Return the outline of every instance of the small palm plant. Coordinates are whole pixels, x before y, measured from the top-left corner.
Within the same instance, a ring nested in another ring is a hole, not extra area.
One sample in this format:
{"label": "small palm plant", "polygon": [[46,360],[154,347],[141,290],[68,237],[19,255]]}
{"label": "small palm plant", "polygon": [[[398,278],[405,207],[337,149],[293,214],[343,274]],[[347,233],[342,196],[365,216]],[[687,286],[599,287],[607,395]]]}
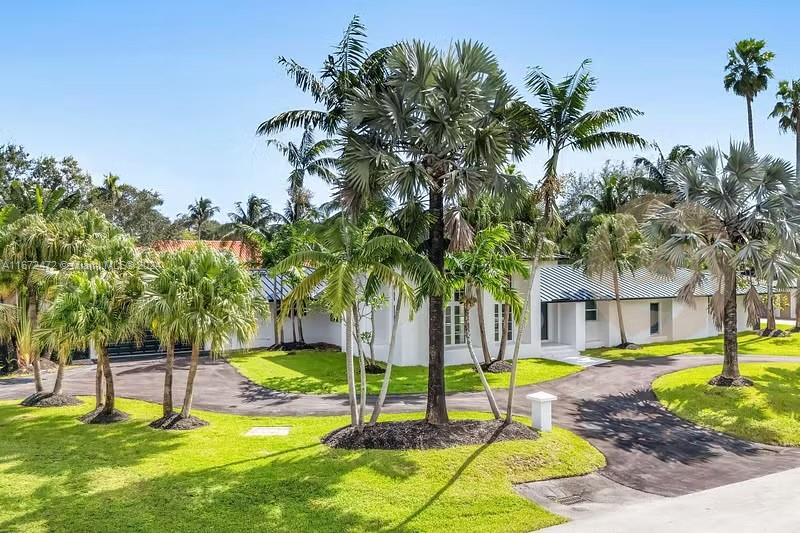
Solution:
{"label": "small palm plant", "polygon": [[[319,236],[320,250],[304,251],[293,254],[277,264],[274,270],[280,272],[295,268],[305,268],[310,269],[285,298],[286,308],[290,308],[294,303],[317,298],[328,310],[334,318],[344,320],[346,329],[345,351],[349,401],[352,427],[363,425],[366,397],[366,388],[364,368],[364,357],[360,357],[361,375],[361,402],[356,394],[353,341],[359,342],[355,321],[358,314],[357,304],[361,295],[371,297],[385,288],[395,288],[408,302],[414,298],[413,288],[403,275],[393,267],[396,256],[411,255],[415,253],[406,240],[388,233],[368,220],[355,224],[342,217],[338,217],[329,223]],[[418,266],[419,270],[407,271],[411,278],[421,284],[429,285],[437,282],[432,267]]]}
{"label": "small palm plant", "polygon": [[714,147],[705,148],[695,159],[670,169],[669,178],[677,202],[674,207],[662,205],[650,217],[649,229],[654,236],[665,239],[657,251],[653,268],[662,268],[669,274],[677,267],[688,267],[695,272],[678,295],[688,303],[694,302],[696,287],[705,280],[709,269],[718,288],[711,299],[711,312],[716,324],[724,332],[724,360],[721,374],[710,381],[712,385],[735,386],[752,384],[741,376],[738,363],[737,314],[738,273],[763,263],[771,233],[790,251],[797,250],[798,220],[800,216],[800,203],[791,164],[784,160],[767,156],[759,157],[749,144],[731,144],[727,154]]}
{"label": "small palm plant", "polygon": [[471,312],[477,303],[477,289],[486,290],[496,301],[509,305],[515,316],[521,312],[522,300],[509,281],[513,275],[527,276],[528,272],[527,265],[510,250],[511,232],[503,226],[492,226],[479,231],[475,236],[473,247],[468,250],[451,254],[446,258],[446,280],[450,293],[460,290],[463,309],[463,326],[465,341],[471,358],[480,379],[495,418],[500,419],[500,413],[493,394],[472,345],[471,328]]}
{"label": "small palm plant", "polygon": [[588,276],[598,278],[610,274],[615,297],[621,343],[619,347],[626,349],[629,345],[624,324],[621,300],[620,276],[627,272],[632,274],[639,268],[646,264],[650,256],[650,248],[640,229],[637,220],[631,215],[618,213],[616,214],[602,214],[594,217],[593,227],[589,232],[586,243],[582,249],[582,257],[578,263]]}
{"label": "small palm plant", "polygon": [[164,429],[190,429],[206,424],[192,415],[194,388],[201,351],[210,348],[212,354],[221,352],[231,337],[244,346],[256,333],[259,318],[268,314],[266,302],[258,295],[256,279],[230,252],[212,249],[201,242],[191,247],[163,255],[160,261],[145,278],[146,284],[143,293],[143,302],[136,307],[141,312],[164,346],[169,346],[179,340],[184,340],[191,345],[191,358],[182,408],[180,414],[171,414],[171,377],[165,378],[164,418],[154,424]]}

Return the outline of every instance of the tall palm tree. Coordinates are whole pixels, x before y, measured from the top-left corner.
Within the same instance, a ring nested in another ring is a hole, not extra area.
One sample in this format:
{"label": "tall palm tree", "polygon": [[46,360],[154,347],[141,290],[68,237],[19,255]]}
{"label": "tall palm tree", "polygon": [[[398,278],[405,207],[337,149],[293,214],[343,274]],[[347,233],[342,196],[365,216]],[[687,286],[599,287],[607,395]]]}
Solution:
{"label": "tall palm tree", "polygon": [[638,222],[632,215],[621,213],[601,214],[594,218],[593,227],[589,232],[586,243],[582,250],[582,257],[578,264],[588,276],[602,279],[605,275],[610,274],[615,297],[621,343],[619,347],[624,348],[629,345],[624,324],[621,301],[620,276],[627,272],[631,274],[646,264],[650,256],[650,250],[647,242],[639,228]]}
{"label": "tall palm tree", "polygon": [[[399,213],[401,217],[427,209],[428,215],[426,252],[430,261],[443,275],[446,250],[458,251],[470,247],[473,233],[462,212],[463,198],[473,198],[482,190],[498,195],[513,194],[520,184],[501,170],[514,147],[515,137],[509,129],[508,122],[514,93],[492,52],[481,43],[460,41],[443,53],[423,41],[398,43],[388,52],[386,84],[369,88],[356,88],[347,114],[352,128],[346,132],[340,167],[344,175],[337,196],[347,211],[359,211],[379,193],[390,191],[396,195],[403,206]],[[429,370],[426,420],[433,424],[447,423],[448,419],[445,397],[444,368],[444,315],[442,294],[432,294],[429,298]]]}
{"label": "tall palm tree", "polygon": [[317,176],[331,184],[335,178],[336,159],[324,155],[336,145],[334,139],[326,139],[315,141],[313,130],[306,128],[303,133],[300,143],[296,144],[292,142],[284,143],[276,139],[268,139],[265,144],[277,148],[287,160],[292,167],[289,179],[290,221],[300,220],[303,216],[310,203],[309,195],[304,186],[306,176]]}
{"label": "tall palm tree", "polygon": [[[299,267],[306,267],[310,269],[307,274],[291,291],[284,300],[290,306],[295,303],[305,301],[316,295],[333,317],[345,321],[346,333],[346,367],[351,419],[351,425],[357,427],[364,423],[365,388],[362,380],[360,407],[356,391],[352,344],[355,337],[355,319],[358,313],[356,307],[360,297],[370,297],[386,287],[399,291],[402,297],[410,302],[414,298],[413,289],[406,277],[394,268],[395,257],[404,255],[409,256],[415,253],[407,241],[383,231],[372,222],[365,220],[356,225],[343,217],[337,217],[328,224],[319,237],[321,250],[304,251],[293,254],[276,265],[275,271],[280,272]],[[430,267],[426,270],[424,262],[417,262],[416,269],[408,268],[404,272],[416,283],[429,285],[436,282],[435,273]],[[361,377],[364,376],[364,357],[360,357]],[[323,287],[318,295],[318,287]]]}
{"label": "tall palm tree", "polygon": [[[783,243],[777,237],[774,232],[768,230],[765,239],[765,244],[754,267],[759,279],[763,280],[767,287],[767,302],[766,307],[767,321],[766,328],[761,332],[762,336],[774,335],[777,329],[775,311],[775,300],[774,296],[775,288],[786,290],[796,281],[796,277],[800,269],[798,265],[798,256],[791,251],[787,250]],[[759,314],[759,326],[761,316]]]}
{"label": "tall palm tree", "polygon": [[[776,96],[779,100],[775,105],[770,115],[770,117],[779,119],[779,127],[782,132],[791,132],[795,134],[796,153],[795,172],[796,179],[800,174],[800,79],[780,82]],[[796,317],[795,330],[800,332],[800,279],[798,279],[795,285],[795,296],[796,306],[795,311]]]}
{"label": "tall palm tree", "polygon": [[671,269],[679,266],[694,269],[694,274],[680,292],[678,297],[687,302],[693,301],[695,289],[706,277],[706,270],[710,270],[718,287],[711,300],[712,317],[724,333],[724,356],[722,372],[709,383],[716,385],[735,386],[750,383],[740,375],[738,360],[737,319],[737,273],[763,261],[769,234],[773,233],[787,249],[796,250],[800,207],[791,164],[784,160],[767,156],[761,157],[747,144],[731,144],[727,155],[712,147],[703,150],[695,159],[671,169],[669,176],[677,202],[675,206],[662,205],[651,217],[649,228],[655,236],[667,235],[666,240],[659,247],[654,265]]}
{"label": "tall palm tree", "polygon": [[270,135],[290,128],[319,129],[329,136],[337,134],[344,123],[347,100],[354,88],[367,88],[381,82],[384,76],[384,63],[389,49],[385,48],[369,53],[366,42],[366,31],[358,16],[354,16],[348,24],[339,42],[324,62],[318,75],[295,61],[282,56],[278,58],[278,62],[286,71],[301,91],[310,95],[315,103],[321,105],[323,109],[303,109],[286,111],[274,116],[260,124],[257,130],[257,135]]}
{"label": "tall palm tree", "polygon": [[120,177],[110,173],[106,175],[105,174],[102,185],[97,188],[97,193],[99,197],[106,201],[112,208],[116,205],[120,198],[121,192],[120,188],[121,186]]}
{"label": "tall palm tree", "polygon": [[512,236],[511,232],[505,227],[498,225],[483,229],[475,235],[474,246],[465,251],[449,254],[446,260],[446,280],[451,292],[458,290],[462,291],[461,303],[463,308],[465,342],[472,360],[488,398],[490,406],[495,418],[500,419],[500,412],[472,345],[471,330],[471,311],[477,302],[476,289],[480,288],[491,294],[496,301],[509,305],[514,314],[519,315],[523,301],[508,281],[513,275],[526,276],[528,272],[525,263],[512,253],[509,247]]}
{"label": "tall palm tree", "polygon": [[658,155],[657,159],[653,161],[643,156],[638,156],[634,158],[634,166],[639,169],[643,170],[646,174],[643,176],[637,176],[636,183],[645,193],[661,194],[665,194],[669,193],[669,185],[667,177],[668,168],[672,165],[677,165],[685,162],[692,157],[696,156],[696,152],[689,146],[680,144],[672,147],[666,158],[658,145],[654,145]]}
{"label": "tall palm tree", "polygon": [[227,214],[234,227],[233,232],[244,235],[249,230],[254,230],[267,235],[271,232],[271,228],[279,219],[279,215],[273,212],[269,200],[251,194],[245,203],[239,202],[235,202],[235,210]]}
{"label": "tall palm tree", "polygon": [[213,202],[207,198],[201,197],[194,202],[195,203],[189,205],[187,219],[190,225],[194,227],[195,229],[198,240],[202,240],[202,234],[203,226],[212,218],[215,213],[219,212],[219,207],[213,205]]}
{"label": "tall palm tree", "polygon": [[591,191],[581,195],[580,200],[582,205],[589,210],[592,215],[611,214],[619,212],[622,208],[637,196],[634,181],[629,174],[622,172],[610,172],[608,173],[603,173],[599,182],[597,191]]}
{"label": "tall palm tree", "polygon": [[[589,60],[584,60],[576,71],[559,82],[554,81],[538,67],[531,69],[524,83],[537,102],[532,106],[522,106],[519,112],[532,140],[544,142],[547,152],[543,177],[537,185],[533,203],[540,207],[540,216],[535,226],[536,233],[542,237],[532,239],[532,248],[524,251],[532,259],[530,280],[533,279],[546,244],[546,234],[560,223],[556,203],[561,187],[558,166],[561,154],[571,150],[589,152],[602,149],[619,147],[644,148],[648,143],[637,134],[610,129],[643,114],[636,109],[620,106],[599,110],[587,111],[588,99],[597,86],[597,80],[588,70]],[[515,341],[509,390],[506,419],[511,421],[516,379],[516,372],[522,336],[518,335]],[[518,331],[524,330],[530,310],[531,288],[527,288],[523,310],[518,319]]]}
{"label": "tall palm tree", "polygon": [[728,52],[728,61],[725,67],[724,86],[727,91],[733,91],[736,95],[744,97],[746,101],[747,109],[749,141],[751,148],[754,148],[754,139],[752,109],[752,102],[759,93],[767,89],[769,79],[773,77],[773,73],[768,63],[773,60],[776,54],[765,49],[767,41],[749,38],[738,41]]}

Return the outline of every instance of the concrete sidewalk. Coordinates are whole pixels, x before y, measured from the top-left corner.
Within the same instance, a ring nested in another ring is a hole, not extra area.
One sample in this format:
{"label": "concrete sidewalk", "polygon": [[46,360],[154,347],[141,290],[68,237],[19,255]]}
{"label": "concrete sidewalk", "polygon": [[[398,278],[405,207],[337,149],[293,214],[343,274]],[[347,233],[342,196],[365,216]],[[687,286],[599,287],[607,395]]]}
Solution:
{"label": "concrete sidewalk", "polygon": [[798,468],[692,494],[671,498],[665,498],[619,508],[610,512],[543,530],[555,533],[676,533],[729,533],[738,532],[761,533],[800,532],[800,468]]}

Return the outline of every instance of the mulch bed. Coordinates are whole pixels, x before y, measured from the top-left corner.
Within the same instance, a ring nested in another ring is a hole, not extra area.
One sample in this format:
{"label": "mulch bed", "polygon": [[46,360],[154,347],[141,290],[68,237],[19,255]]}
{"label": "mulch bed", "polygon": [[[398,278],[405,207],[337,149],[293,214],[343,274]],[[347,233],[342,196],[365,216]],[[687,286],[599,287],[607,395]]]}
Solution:
{"label": "mulch bed", "polygon": [[193,416],[186,418],[181,417],[180,413],[175,413],[164,417],[160,418],[150,423],[149,426],[154,429],[171,430],[178,430],[180,431],[191,430],[206,426],[210,423]]}
{"label": "mulch bed", "polygon": [[101,408],[91,412],[79,418],[79,420],[84,423],[89,424],[109,424],[128,420],[129,415],[120,411],[115,409],[109,413],[105,412],[102,407]]}
{"label": "mulch bed", "polygon": [[708,384],[713,386],[726,387],[740,387],[753,386],[754,382],[749,379],[742,376],[738,378],[732,379],[719,375],[709,380]]}
{"label": "mulch bed", "polygon": [[281,344],[276,344],[266,349],[269,351],[288,351],[305,350],[328,351],[341,351],[341,346],[323,342],[313,343],[290,342],[286,342]]}
{"label": "mulch bed", "polygon": [[505,360],[495,360],[488,364],[484,363],[481,364],[481,367],[484,372],[491,373],[503,373],[510,372],[512,368],[512,362]]}
{"label": "mulch bed", "polygon": [[20,405],[28,407],[62,407],[79,405],[83,403],[77,398],[75,396],[63,394],[54,394],[50,392],[45,392],[41,393],[36,393],[29,396],[22,401]]}
{"label": "mulch bed", "polygon": [[512,440],[532,440],[539,437],[539,432],[529,427],[516,422],[506,423],[500,420],[483,421],[473,420],[460,420],[441,425],[432,425],[423,420],[378,423],[360,428],[347,427],[338,429],[323,437],[322,442],[332,448],[353,449],[384,449],[389,450],[438,449],[464,445],[473,445]]}
{"label": "mulch bed", "polygon": [[637,344],[628,342],[629,343],[622,343],[616,346],[615,347],[615,348],[620,349],[633,350],[637,350],[641,349],[641,346]]}
{"label": "mulch bed", "polygon": [[365,365],[365,374],[385,374],[385,369],[381,366],[377,364],[367,363]]}

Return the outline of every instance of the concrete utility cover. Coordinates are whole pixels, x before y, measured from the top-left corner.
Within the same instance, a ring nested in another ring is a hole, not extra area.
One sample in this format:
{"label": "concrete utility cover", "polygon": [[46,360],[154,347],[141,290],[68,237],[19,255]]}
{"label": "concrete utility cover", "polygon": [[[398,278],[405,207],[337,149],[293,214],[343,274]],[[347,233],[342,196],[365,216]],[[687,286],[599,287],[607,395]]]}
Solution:
{"label": "concrete utility cover", "polygon": [[270,427],[254,427],[245,433],[245,436],[250,437],[281,436],[288,436],[290,431],[290,427],[284,426],[274,426]]}

